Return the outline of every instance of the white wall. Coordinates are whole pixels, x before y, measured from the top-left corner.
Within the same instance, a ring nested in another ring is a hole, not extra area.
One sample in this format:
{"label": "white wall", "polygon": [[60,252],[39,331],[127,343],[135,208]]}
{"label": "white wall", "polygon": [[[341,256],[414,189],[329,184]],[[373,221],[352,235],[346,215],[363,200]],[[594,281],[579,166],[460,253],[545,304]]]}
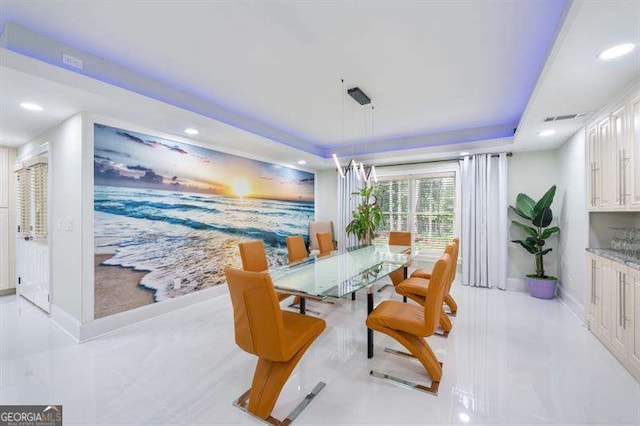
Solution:
{"label": "white wall", "polygon": [[14,292],[16,287],[15,270],[15,240],[13,231],[15,228],[15,209],[13,185],[13,165],[15,161],[15,149],[6,147],[0,147],[0,295]]}
{"label": "white wall", "polygon": [[[558,161],[556,151],[539,151],[535,152],[515,152],[509,161],[508,186],[508,201],[509,205],[515,205],[516,198],[519,193],[524,193],[537,200],[553,185],[558,183]],[[535,272],[535,258],[519,245],[509,242],[508,251],[509,264],[508,269],[508,278],[507,289],[526,291],[524,284],[524,276]],[[554,250],[544,257],[546,274],[555,276],[557,272],[557,237],[550,237],[549,246]],[[554,223],[557,223],[561,205],[557,195],[552,206],[554,216]],[[523,232],[510,226],[509,240],[523,238]],[[510,219],[517,219],[518,216],[510,212]]]}
{"label": "white wall", "polygon": [[315,221],[332,221],[335,227],[337,224],[337,169],[329,169],[316,172],[315,179]]}
{"label": "white wall", "polygon": [[[49,240],[51,275],[51,293],[52,312],[61,311],[79,323],[82,317],[82,286],[81,261],[83,254],[81,219],[83,210],[81,188],[82,176],[81,171],[82,161],[82,130],[81,115],[79,114],[50,129],[18,149],[18,158],[38,149],[43,143],[48,143],[50,152],[49,172],[51,185],[49,189],[49,207],[50,211]],[[73,224],[71,231],[65,231],[57,227],[60,220],[72,220]]]}
{"label": "white wall", "polygon": [[587,244],[587,227],[585,175],[585,132],[583,128],[565,142],[558,150],[558,191],[555,199],[561,209],[558,225],[561,230],[559,237],[558,251],[559,291],[560,296],[574,312],[578,318],[583,318],[584,300],[584,281],[585,277],[584,250]]}

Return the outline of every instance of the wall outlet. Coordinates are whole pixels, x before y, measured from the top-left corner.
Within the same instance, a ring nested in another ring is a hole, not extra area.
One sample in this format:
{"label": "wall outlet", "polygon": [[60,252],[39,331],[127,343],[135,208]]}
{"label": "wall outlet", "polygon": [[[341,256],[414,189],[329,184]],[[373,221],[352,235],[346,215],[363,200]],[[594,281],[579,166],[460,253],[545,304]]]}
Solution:
{"label": "wall outlet", "polygon": [[173,280],[173,285],[174,289],[180,289],[181,287],[182,280],[178,278],[177,278]]}
{"label": "wall outlet", "polygon": [[83,63],[82,59],[73,56],[65,53],[63,53],[62,56],[62,62],[67,65],[78,69],[83,69]]}

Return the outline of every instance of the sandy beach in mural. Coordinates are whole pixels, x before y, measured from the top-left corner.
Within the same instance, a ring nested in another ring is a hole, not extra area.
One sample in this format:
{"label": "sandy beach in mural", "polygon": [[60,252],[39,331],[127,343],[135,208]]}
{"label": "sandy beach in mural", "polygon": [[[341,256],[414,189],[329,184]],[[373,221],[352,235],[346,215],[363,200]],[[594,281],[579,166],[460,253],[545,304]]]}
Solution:
{"label": "sandy beach in mural", "polygon": [[225,283],[224,272],[226,267],[240,267],[237,244],[242,241],[258,239],[264,241],[270,265],[285,264],[287,257],[285,238],[290,235],[307,235],[309,222],[314,218],[314,178],[312,174],[188,145],[99,125],[96,129],[94,170],[95,318],[101,317],[166,300]]}
{"label": "sandy beach in mural", "polygon": [[136,271],[130,268],[125,268],[118,266],[109,266],[103,265],[103,262],[111,258],[113,254],[97,254],[95,257],[94,315],[96,319],[150,304],[154,302],[154,292],[141,286],[140,282],[142,278],[147,272]]}

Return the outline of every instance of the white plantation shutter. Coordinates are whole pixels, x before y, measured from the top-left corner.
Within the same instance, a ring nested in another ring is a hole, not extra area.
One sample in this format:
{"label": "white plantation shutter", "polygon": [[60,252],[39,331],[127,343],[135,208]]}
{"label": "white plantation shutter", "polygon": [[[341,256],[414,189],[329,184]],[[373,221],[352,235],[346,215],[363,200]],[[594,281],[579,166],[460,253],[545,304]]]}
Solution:
{"label": "white plantation shutter", "polygon": [[390,180],[381,180],[377,185],[381,193],[380,203],[383,216],[383,224],[377,232],[375,242],[388,242],[389,231],[407,231],[409,224],[409,193],[410,183],[409,179],[394,179]]}
{"label": "white plantation shutter", "polygon": [[456,180],[454,171],[413,176],[399,177],[391,177],[380,181],[377,185],[381,192],[381,200],[384,223],[377,233],[376,242],[388,242],[389,231],[411,231],[413,238],[413,244],[423,249],[440,250],[454,238]]}
{"label": "white plantation shutter", "polygon": [[453,239],[454,235],[455,181],[455,174],[452,172],[412,179],[412,212],[414,245],[430,249],[442,249]]}
{"label": "white plantation shutter", "polygon": [[23,237],[29,237],[40,240],[47,239],[48,230],[47,227],[47,192],[48,170],[46,159],[39,158],[29,162],[29,165],[20,165],[15,168],[17,216],[18,234]]}
{"label": "white plantation shutter", "polygon": [[16,182],[16,199],[18,219],[17,217],[18,232],[22,237],[30,236],[30,221],[31,215],[30,210],[31,202],[29,194],[29,171],[25,168],[21,168],[15,172]]}
{"label": "white plantation shutter", "polygon": [[31,221],[32,227],[32,236],[36,239],[47,239],[47,227],[47,163],[38,163],[30,167],[30,182],[32,213]]}

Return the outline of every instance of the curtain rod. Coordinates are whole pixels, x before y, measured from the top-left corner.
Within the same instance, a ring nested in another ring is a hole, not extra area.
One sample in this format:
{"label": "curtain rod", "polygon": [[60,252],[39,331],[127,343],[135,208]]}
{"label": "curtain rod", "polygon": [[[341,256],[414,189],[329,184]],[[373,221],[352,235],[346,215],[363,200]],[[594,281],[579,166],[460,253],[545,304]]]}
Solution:
{"label": "curtain rod", "polygon": [[[452,162],[457,161],[461,158],[456,156],[456,158],[444,159],[437,160],[423,161],[403,163],[389,164],[379,165],[380,168],[407,165],[429,164],[431,163]],[[505,156],[510,157],[514,154],[511,152],[507,152]],[[490,157],[497,157],[500,155],[496,153],[492,153]]]}

